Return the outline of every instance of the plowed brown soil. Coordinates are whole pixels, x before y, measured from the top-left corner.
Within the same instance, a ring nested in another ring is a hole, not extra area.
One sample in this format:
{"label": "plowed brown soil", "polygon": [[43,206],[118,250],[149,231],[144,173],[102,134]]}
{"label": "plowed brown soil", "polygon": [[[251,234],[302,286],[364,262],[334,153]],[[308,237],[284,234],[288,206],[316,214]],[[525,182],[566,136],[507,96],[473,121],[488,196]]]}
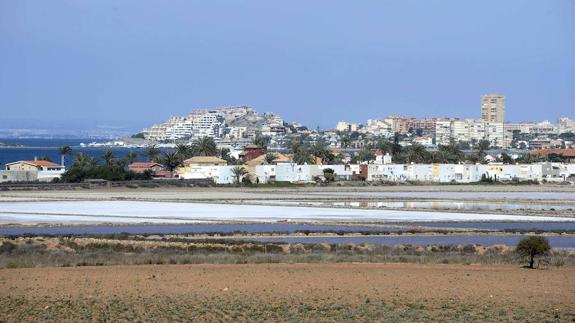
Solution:
{"label": "plowed brown soil", "polygon": [[[512,266],[381,264],[251,264],[247,265],[180,265],[7,269],[0,270],[0,321],[82,319],[103,320],[140,319],[147,320],[146,311],[155,311],[152,317],[160,320],[215,319],[253,319],[290,320],[299,316],[304,320],[374,319],[391,318],[398,320],[475,320],[528,320],[551,319],[566,321],[575,320],[575,268],[570,267],[530,270]],[[125,303],[125,309],[97,305]],[[262,317],[250,317],[258,307]],[[196,307],[187,310],[196,314],[185,314],[187,305]],[[321,308],[326,304],[331,305],[322,315]],[[213,309],[202,315],[201,308]],[[335,305],[349,309],[341,312]],[[169,307],[186,303],[166,312]],[[290,306],[298,308],[290,315]],[[173,310],[171,316],[161,316]],[[223,304],[237,304],[227,308]],[[286,317],[281,316],[282,311],[287,311]],[[80,309],[88,311],[81,316]],[[404,307],[400,314],[395,310]],[[353,312],[361,307],[363,312]],[[130,313],[124,318],[120,313]],[[170,305],[157,305],[163,302]],[[141,304],[154,304],[147,307]],[[62,307],[70,306],[69,311]]]}

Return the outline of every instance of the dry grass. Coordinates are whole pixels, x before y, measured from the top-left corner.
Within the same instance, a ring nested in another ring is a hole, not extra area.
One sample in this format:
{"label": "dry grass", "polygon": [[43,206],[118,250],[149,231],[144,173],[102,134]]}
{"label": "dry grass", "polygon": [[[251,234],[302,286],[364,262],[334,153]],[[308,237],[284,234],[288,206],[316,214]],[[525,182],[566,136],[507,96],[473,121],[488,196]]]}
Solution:
{"label": "dry grass", "polygon": [[[0,268],[58,267],[118,265],[167,264],[235,264],[258,263],[337,263],[344,262],[393,263],[480,264],[518,264],[523,260],[506,246],[483,247],[476,245],[460,245],[456,246],[434,245],[425,247],[406,245],[389,246],[364,244],[360,245],[260,243],[251,243],[221,240],[198,241],[172,236],[168,239],[159,236],[145,237],[122,236],[117,239],[90,237],[70,237],[50,238],[36,237],[11,239],[0,239]],[[549,265],[554,266],[575,265],[575,252],[554,249],[546,258]]]}

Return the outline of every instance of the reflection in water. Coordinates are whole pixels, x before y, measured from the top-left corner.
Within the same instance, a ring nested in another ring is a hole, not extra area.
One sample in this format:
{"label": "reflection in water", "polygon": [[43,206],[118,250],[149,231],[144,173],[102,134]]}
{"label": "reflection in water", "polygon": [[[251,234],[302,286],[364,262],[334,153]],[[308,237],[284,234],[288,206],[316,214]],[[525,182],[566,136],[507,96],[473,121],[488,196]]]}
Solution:
{"label": "reflection in water", "polygon": [[506,211],[521,210],[552,211],[556,210],[571,211],[575,211],[575,205],[557,205],[541,204],[491,203],[482,202],[434,201],[256,201],[259,203],[266,203],[278,205],[323,206],[347,207],[354,208],[395,208],[399,209],[404,208],[421,209],[454,210],[477,211],[494,211],[501,210]]}

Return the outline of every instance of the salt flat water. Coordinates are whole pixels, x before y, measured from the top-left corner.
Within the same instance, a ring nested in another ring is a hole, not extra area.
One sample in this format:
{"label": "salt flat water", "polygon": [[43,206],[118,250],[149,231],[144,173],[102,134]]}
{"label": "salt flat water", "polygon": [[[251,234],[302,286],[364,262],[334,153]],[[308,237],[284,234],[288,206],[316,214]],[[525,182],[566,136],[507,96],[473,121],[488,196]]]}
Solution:
{"label": "salt flat water", "polygon": [[[384,231],[393,232],[405,231],[409,228],[422,226],[437,229],[453,228],[462,229],[495,230],[513,229],[518,230],[541,230],[545,231],[558,230],[566,230],[571,231],[575,230],[575,222],[491,222],[394,222],[389,224],[393,226],[338,225],[297,223],[232,223],[154,224],[106,225],[48,226],[44,227],[30,226],[0,227],[0,235],[101,235],[127,233],[132,234],[190,234],[213,233],[232,233],[236,232],[257,233],[283,232],[292,233],[299,231],[324,232],[380,232]],[[396,226],[406,226],[400,229]]]}
{"label": "salt flat water", "polygon": [[59,224],[84,223],[100,223],[104,222],[117,223],[180,223],[210,221],[241,221],[264,222],[291,221],[392,221],[405,222],[418,221],[422,222],[433,221],[524,221],[541,222],[575,221],[575,218],[509,215],[412,211],[347,209],[308,207],[215,204],[197,203],[151,202],[122,201],[43,201],[39,202],[8,202],[0,203],[0,224],[16,223],[23,224],[48,223]]}
{"label": "salt flat water", "polygon": [[495,200],[506,199],[529,200],[558,200],[571,202],[575,201],[575,192],[516,192],[462,192],[430,191],[418,191],[405,192],[400,192],[307,192],[299,194],[325,195],[379,197],[386,198],[430,198],[453,199],[486,199]]}
{"label": "salt flat water", "polygon": [[[319,236],[271,237],[252,237],[245,239],[237,239],[239,240],[265,242],[288,243],[307,243],[316,244],[320,243],[341,244],[361,244],[363,243],[381,245],[395,245],[399,244],[426,245],[436,244],[441,245],[455,245],[478,244],[485,246],[501,245],[514,246],[525,236],[521,235],[431,235],[424,236],[409,235],[401,236],[327,236],[323,237]],[[575,236],[549,236],[548,239],[552,248],[571,249],[575,249]]]}
{"label": "salt flat water", "polygon": [[333,206],[338,207],[367,208],[413,208],[445,210],[445,209],[454,210],[477,211],[481,210],[494,211],[502,210],[506,211],[529,210],[575,210],[575,202],[572,204],[548,204],[526,203],[508,203],[480,202],[456,200],[446,201],[364,201],[303,201],[281,200],[257,200],[249,202],[254,203],[295,206],[299,205],[304,206],[325,207]]}

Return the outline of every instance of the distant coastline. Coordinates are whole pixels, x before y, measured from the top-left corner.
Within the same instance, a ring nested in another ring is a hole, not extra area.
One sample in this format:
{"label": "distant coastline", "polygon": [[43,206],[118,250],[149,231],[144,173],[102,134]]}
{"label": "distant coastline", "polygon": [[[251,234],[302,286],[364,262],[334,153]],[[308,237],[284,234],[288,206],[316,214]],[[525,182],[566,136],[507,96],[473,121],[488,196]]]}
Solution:
{"label": "distant coastline", "polygon": [[22,148],[27,146],[21,144],[13,143],[0,142],[0,147],[5,147],[18,148]]}

